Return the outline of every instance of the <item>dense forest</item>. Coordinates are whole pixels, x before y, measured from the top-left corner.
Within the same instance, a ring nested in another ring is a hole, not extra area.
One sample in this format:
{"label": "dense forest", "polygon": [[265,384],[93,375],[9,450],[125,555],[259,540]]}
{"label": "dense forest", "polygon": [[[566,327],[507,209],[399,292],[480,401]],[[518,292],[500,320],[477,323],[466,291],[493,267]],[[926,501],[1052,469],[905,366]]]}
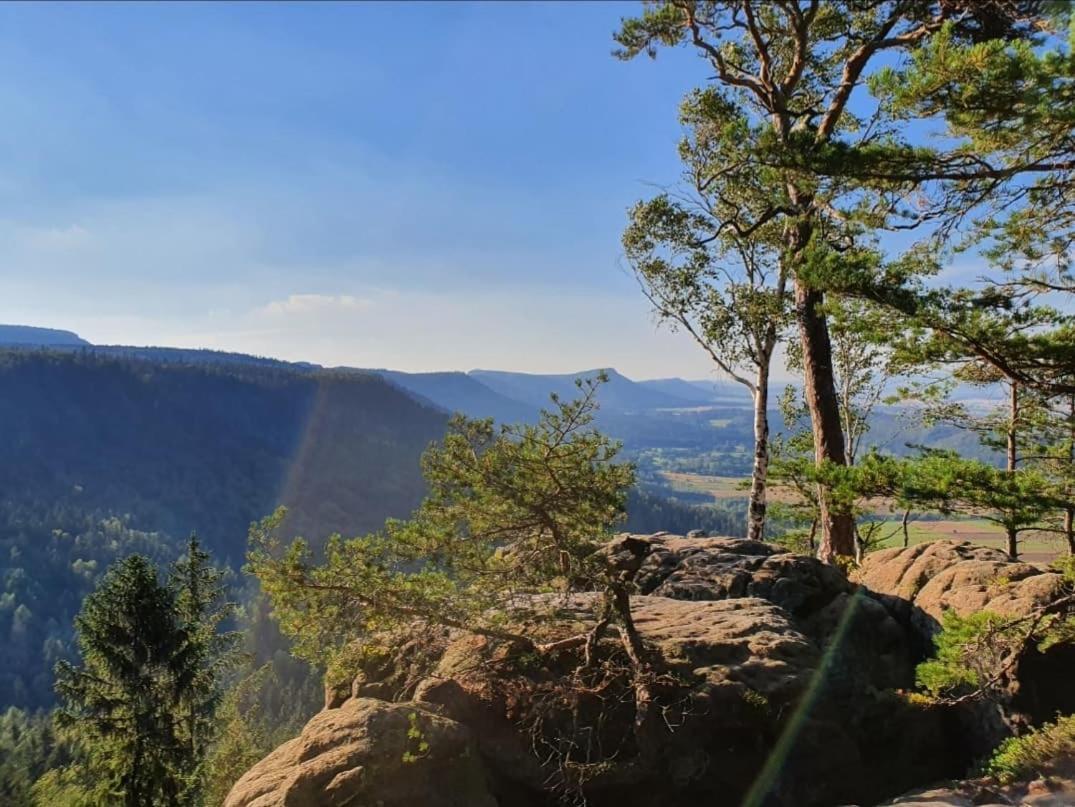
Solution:
{"label": "dense forest", "polygon": [[358,534],[379,528],[387,516],[406,516],[422,497],[418,457],[427,444],[444,433],[446,415],[405,395],[372,375],[298,371],[279,367],[168,362],[87,352],[69,353],[9,351],[0,355],[0,441],[6,458],[0,469],[0,553],[4,588],[0,602],[0,634],[8,638],[0,665],[0,703],[34,708],[53,702],[51,670],[56,660],[71,656],[71,622],[83,599],[112,562],[134,552],[164,564],[176,558],[187,535],[196,531],[217,561],[237,571],[243,562],[248,526],[282,504],[288,507],[291,528],[317,542],[333,532]]}
{"label": "dense forest", "polygon": [[[0,440],[6,460],[0,467],[0,576],[0,635],[7,638],[0,666],[0,705],[39,708],[53,703],[52,667],[72,655],[72,620],[82,601],[112,562],[136,552],[164,566],[176,558],[188,534],[196,531],[216,560],[237,573],[244,561],[248,527],[281,505],[288,508],[287,529],[320,544],[329,534],[358,535],[379,529],[386,518],[407,516],[421,500],[424,488],[417,458],[445,430],[448,414],[369,374],[352,371],[328,371],[226,355],[227,361],[199,352],[92,350],[66,352],[10,350],[0,354]],[[743,528],[735,513],[672,500],[670,491],[633,492],[627,527],[639,531],[704,529],[734,535]],[[270,636],[261,658],[282,646],[271,641],[271,624],[261,623]]]}

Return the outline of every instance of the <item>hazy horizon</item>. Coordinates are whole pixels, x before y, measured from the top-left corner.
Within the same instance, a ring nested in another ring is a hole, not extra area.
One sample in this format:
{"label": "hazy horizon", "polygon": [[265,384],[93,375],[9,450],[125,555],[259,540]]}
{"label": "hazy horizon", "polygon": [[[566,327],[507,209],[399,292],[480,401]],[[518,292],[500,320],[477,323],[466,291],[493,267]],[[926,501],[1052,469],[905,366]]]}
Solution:
{"label": "hazy horizon", "polygon": [[0,261],[0,321],[74,330],[91,342],[221,349],[331,365],[380,366],[412,372],[480,367],[555,373],[581,366],[613,366],[631,377],[710,377],[713,367],[688,338],[659,330],[623,261],[619,240],[630,204],[678,178],[676,105],[697,79],[697,63],[686,52],[663,55],[655,65],[613,59],[611,34],[631,4],[450,4],[3,6],[0,10],[0,94],[8,111],[4,153],[0,158]]}

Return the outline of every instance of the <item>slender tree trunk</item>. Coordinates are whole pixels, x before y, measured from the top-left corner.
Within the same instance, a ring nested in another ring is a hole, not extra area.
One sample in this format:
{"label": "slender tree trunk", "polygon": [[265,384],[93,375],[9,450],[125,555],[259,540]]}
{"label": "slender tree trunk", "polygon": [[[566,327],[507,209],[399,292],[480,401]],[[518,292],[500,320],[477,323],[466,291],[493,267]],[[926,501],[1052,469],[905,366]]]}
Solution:
{"label": "slender tree trunk", "polygon": [[754,454],[748,512],[748,538],[759,541],[764,540],[767,504],[767,477],[769,458],[769,425],[767,409],[768,401],[769,366],[766,361],[758,370],[753,395],[754,417]]}
{"label": "slender tree trunk", "polygon": [[1017,431],[1019,415],[1019,399],[1018,395],[1019,389],[1017,382],[1011,380],[1010,385],[1009,420],[1007,427],[1007,445],[1006,470],[1009,475],[1015,475],[1018,460],[1017,451]]}
{"label": "slender tree trunk", "polygon": [[911,513],[911,509],[907,508],[904,513],[901,524],[903,536],[903,547],[906,548],[909,546],[909,520]]}
{"label": "slender tree trunk", "polygon": [[1075,556],[1075,505],[1068,505],[1064,511],[1063,532],[1068,545],[1069,555]]}
{"label": "slender tree trunk", "polygon": [[[1068,421],[1069,429],[1068,440],[1068,473],[1070,474],[1075,467],[1075,393],[1069,397],[1069,408]],[[1070,555],[1075,556],[1075,504],[1069,503],[1064,509],[1063,531],[1067,542]],[[1069,496],[1071,495],[1069,487]]]}
{"label": "slender tree trunk", "polygon": [[[796,312],[800,331],[805,397],[810,412],[817,464],[828,462],[839,465],[846,465],[845,444],[833,371],[831,343],[825,317],[819,309],[824,301],[823,292],[806,287],[797,280],[795,287]],[[821,534],[818,558],[830,564],[838,556],[853,557],[855,553],[854,524],[851,514],[832,512],[828,490],[821,486],[818,491]]]}
{"label": "slender tree trunk", "polygon": [[[1019,387],[1017,382],[1010,380],[1010,388],[1009,417],[1007,429],[1006,471],[1009,477],[1014,477],[1017,469],[1018,458],[1017,449],[1017,434],[1019,415]],[[1009,524],[1006,528],[1008,551],[1009,556],[1013,561],[1018,559],[1018,530]]]}

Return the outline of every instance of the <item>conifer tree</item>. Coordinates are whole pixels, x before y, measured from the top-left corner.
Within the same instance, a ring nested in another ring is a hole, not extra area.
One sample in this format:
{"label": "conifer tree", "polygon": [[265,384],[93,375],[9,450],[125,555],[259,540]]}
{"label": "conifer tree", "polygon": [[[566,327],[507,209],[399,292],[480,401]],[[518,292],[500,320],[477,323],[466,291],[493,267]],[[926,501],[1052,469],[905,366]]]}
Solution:
{"label": "conifer tree", "polygon": [[115,804],[133,807],[178,804],[185,791],[192,762],[189,746],[184,742],[178,713],[186,684],[196,676],[196,657],[186,632],[177,617],[171,592],[159,581],[157,571],[146,558],[133,554],[110,569],[97,589],[87,597],[75,622],[82,664],[59,663],[56,672],[56,689],[61,698],[58,719],[85,756],[85,766],[90,778],[106,781]]}
{"label": "conifer tree", "polygon": [[35,798],[73,804],[112,804],[134,807],[197,804],[204,772],[199,768],[213,736],[215,712],[222,694],[222,674],[232,660],[235,634],[220,630],[232,613],[232,605],[224,600],[223,572],[215,568],[192,534],[185,555],[177,561],[167,582],[162,582],[154,565],[141,555],[132,555],[110,567],[96,590],[88,595],[75,622],[81,664],[62,662],[56,668],[56,688],[61,700],[56,720],[75,750],[74,763],[35,784]]}
{"label": "conifer tree", "polygon": [[[239,636],[237,632],[224,629],[226,622],[235,616],[235,604],[227,600],[225,572],[212,564],[210,555],[203,550],[196,535],[192,534],[188,540],[187,551],[173,566],[168,583],[175,602],[175,613],[181,627],[185,631],[189,660],[185,675],[178,683],[180,690],[179,710],[183,724],[181,732],[192,764],[199,766],[215,733],[217,709],[222,699],[225,676],[238,660],[237,647]],[[199,774],[191,786],[198,787]]]}

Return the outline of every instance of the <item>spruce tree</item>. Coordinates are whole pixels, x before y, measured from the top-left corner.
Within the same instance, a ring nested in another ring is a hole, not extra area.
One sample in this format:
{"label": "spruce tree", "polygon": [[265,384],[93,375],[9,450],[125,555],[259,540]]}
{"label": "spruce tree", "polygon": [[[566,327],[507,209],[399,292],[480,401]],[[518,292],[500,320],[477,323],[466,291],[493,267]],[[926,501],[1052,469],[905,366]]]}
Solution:
{"label": "spruce tree", "polygon": [[[179,682],[180,700],[178,711],[183,724],[180,733],[187,747],[187,755],[192,765],[200,767],[216,729],[216,713],[222,699],[225,676],[238,660],[237,647],[239,636],[238,632],[222,630],[235,613],[235,604],[227,600],[225,572],[212,564],[210,555],[203,550],[196,535],[192,534],[188,540],[187,551],[173,566],[168,583],[173,593],[175,613],[181,627],[185,631],[190,663],[185,668],[186,676]],[[190,787],[196,790],[202,778],[202,771],[198,770]]]}
{"label": "spruce tree", "polygon": [[153,563],[141,555],[130,556],[110,567],[97,589],[87,597],[75,622],[81,664],[62,662],[56,668],[56,689],[61,699],[56,721],[75,749],[75,764],[40,781],[34,790],[37,801],[53,799],[72,804],[114,804],[129,807],[150,807],[198,803],[203,775],[201,765],[213,736],[215,714],[222,695],[223,673],[234,657],[235,634],[220,630],[234,608],[224,597],[223,573],[215,567],[192,535],[185,555],[174,564],[168,581],[162,582]]}
{"label": "spruce tree", "polygon": [[135,807],[178,804],[186,789],[191,763],[190,747],[183,742],[181,721],[177,719],[186,684],[196,676],[196,654],[176,613],[170,590],[162,584],[153,565],[144,556],[133,555],[113,565],[95,591],[88,596],[75,623],[82,664],[59,663],[56,672],[56,689],[62,700],[57,719],[85,756],[85,767],[92,778],[107,781],[115,804]]}

